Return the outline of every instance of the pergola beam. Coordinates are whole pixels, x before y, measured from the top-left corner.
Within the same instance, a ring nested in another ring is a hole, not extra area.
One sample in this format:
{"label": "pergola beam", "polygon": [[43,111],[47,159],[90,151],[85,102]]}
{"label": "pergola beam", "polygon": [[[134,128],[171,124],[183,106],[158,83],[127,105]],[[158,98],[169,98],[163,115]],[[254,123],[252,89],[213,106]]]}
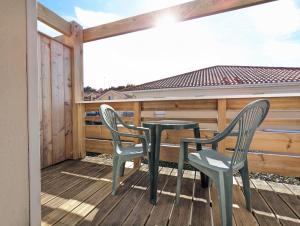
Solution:
{"label": "pergola beam", "polygon": [[101,25],[90,28],[84,29],[83,33],[84,39],[83,37],[84,42],[88,42],[111,37],[128,33],[142,30],[150,28],[155,26],[157,22],[157,19],[166,15],[173,15],[179,21],[184,21],[220,13],[238,9],[255,5],[270,2],[275,0],[196,0],[171,7],[151,12],[143,14],[113,22]]}
{"label": "pergola beam", "polygon": [[71,31],[71,24],[67,21],[50,10],[41,4],[39,3],[37,3],[37,16],[40,21],[46,24],[52,28],[60,32],[65,35],[70,36],[71,36],[72,32]]}

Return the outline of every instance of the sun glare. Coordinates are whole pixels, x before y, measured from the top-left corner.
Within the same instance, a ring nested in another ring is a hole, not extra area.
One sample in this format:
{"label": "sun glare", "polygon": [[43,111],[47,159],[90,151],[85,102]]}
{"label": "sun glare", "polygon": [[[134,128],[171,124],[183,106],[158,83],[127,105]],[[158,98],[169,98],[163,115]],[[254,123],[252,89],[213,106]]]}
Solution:
{"label": "sun glare", "polygon": [[167,15],[164,15],[158,18],[155,24],[157,27],[166,26],[176,23],[178,20],[175,16],[170,14],[165,14]]}

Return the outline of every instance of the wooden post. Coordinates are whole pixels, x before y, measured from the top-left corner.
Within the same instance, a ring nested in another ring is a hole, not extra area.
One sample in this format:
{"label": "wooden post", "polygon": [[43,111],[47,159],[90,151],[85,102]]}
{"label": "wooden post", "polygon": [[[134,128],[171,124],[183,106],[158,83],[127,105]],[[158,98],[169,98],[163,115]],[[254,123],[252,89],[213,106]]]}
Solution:
{"label": "wooden post", "polygon": [[141,102],[135,102],[133,103],[134,119],[134,125],[136,126],[140,126],[141,124]]}
{"label": "wooden post", "polygon": [[[137,101],[139,102],[135,102],[133,103],[134,119],[134,125],[136,126],[140,126],[141,124],[141,102]],[[134,160],[134,168],[139,168],[141,165],[141,159],[139,158]]]}
{"label": "wooden post", "polygon": [[74,123],[76,123],[76,125],[73,125],[73,130],[75,126],[76,128],[77,129],[75,134],[73,134],[73,144],[76,144],[77,146],[73,148],[73,159],[78,159],[83,158],[86,156],[85,143],[85,104],[76,104],[75,108],[73,108],[74,112],[77,116],[78,117],[74,118]]}
{"label": "wooden post", "polygon": [[[218,131],[220,132],[224,130],[226,126],[226,99],[218,99],[218,120],[217,118]],[[218,144],[218,150],[222,152],[224,152],[226,147],[225,139]]]}
{"label": "wooden post", "polygon": [[73,47],[72,72],[72,84],[73,92],[72,90],[73,110],[73,159],[84,158],[86,154],[85,149],[85,122],[84,120],[85,108],[84,104],[77,104],[78,102],[83,100],[83,30],[81,26],[75,22],[71,22],[72,35],[70,38],[66,37],[68,39],[70,39]]}

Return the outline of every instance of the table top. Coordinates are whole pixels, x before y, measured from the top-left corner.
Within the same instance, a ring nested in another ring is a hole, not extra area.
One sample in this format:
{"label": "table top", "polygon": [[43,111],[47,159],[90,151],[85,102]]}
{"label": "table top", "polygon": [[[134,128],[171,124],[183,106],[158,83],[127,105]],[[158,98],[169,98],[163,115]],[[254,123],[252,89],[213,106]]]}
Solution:
{"label": "table top", "polygon": [[196,122],[191,121],[175,120],[161,120],[157,121],[147,121],[142,123],[144,127],[148,127],[148,128],[157,126],[161,126],[164,129],[192,129],[200,127],[198,126],[200,125]]}

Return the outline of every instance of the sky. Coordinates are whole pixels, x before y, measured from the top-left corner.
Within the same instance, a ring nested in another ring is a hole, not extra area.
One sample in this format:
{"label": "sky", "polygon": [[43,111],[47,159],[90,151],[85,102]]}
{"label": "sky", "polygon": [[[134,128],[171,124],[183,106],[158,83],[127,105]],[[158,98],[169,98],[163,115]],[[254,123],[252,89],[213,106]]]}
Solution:
{"label": "sky", "polygon": [[[202,18],[176,23],[176,17],[157,18],[157,27],[150,29],[84,44],[84,85],[98,89],[130,84],[140,84],[207,67],[218,65],[269,66],[300,67],[300,0],[281,0],[264,4]],[[177,4],[187,2],[187,0],[97,0],[90,1],[82,0],[40,0],[41,3],[67,20],[75,20],[85,28],[94,26]],[[58,34],[40,23],[38,29],[53,36]]]}

